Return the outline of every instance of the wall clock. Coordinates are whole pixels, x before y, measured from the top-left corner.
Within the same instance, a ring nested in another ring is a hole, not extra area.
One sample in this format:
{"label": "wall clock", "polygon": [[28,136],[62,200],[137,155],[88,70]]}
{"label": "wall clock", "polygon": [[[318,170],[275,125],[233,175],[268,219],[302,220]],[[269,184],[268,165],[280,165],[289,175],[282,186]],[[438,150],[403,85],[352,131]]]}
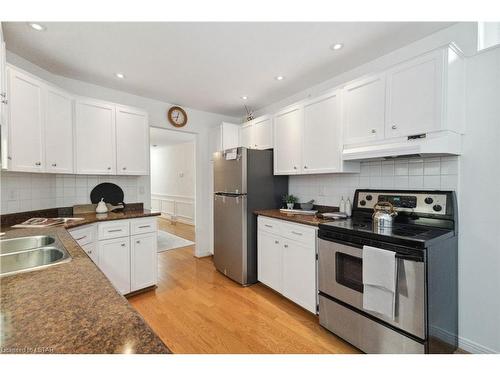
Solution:
{"label": "wall clock", "polygon": [[170,123],[175,127],[182,127],[186,125],[187,121],[187,115],[186,113],[181,107],[177,106],[173,106],[168,110],[168,114],[167,116]]}

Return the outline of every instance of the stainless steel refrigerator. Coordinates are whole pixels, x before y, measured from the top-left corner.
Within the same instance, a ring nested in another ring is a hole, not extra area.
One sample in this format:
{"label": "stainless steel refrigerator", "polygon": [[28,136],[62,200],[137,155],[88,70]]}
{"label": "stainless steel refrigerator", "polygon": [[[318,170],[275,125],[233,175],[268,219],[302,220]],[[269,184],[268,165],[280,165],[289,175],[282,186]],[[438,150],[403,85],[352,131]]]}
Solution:
{"label": "stainless steel refrigerator", "polygon": [[243,285],[247,285],[257,282],[257,220],[254,211],[260,209],[280,208],[282,196],[288,192],[288,176],[273,176],[273,150],[253,150],[240,147],[214,153],[214,261],[216,269],[233,280]]}

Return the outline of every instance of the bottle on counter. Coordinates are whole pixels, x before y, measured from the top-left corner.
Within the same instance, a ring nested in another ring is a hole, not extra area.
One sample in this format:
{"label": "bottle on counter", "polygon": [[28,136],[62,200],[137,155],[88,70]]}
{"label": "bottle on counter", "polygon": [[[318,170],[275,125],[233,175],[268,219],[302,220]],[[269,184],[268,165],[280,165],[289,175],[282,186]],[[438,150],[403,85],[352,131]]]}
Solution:
{"label": "bottle on counter", "polygon": [[347,197],[345,212],[347,216],[347,217],[351,217],[352,213],[352,204],[349,197],[348,199]]}
{"label": "bottle on counter", "polygon": [[342,195],[341,200],[339,206],[339,211],[345,213],[346,211],[346,203]]}

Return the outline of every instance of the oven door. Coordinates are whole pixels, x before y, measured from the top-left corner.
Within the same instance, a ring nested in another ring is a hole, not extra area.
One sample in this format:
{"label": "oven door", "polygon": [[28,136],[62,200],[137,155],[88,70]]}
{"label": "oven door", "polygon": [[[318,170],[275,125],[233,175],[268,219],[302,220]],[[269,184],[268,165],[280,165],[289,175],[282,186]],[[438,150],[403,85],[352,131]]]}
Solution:
{"label": "oven door", "polygon": [[422,339],[425,339],[425,270],[424,261],[397,254],[397,268],[396,311],[394,320],[387,316],[363,309],[362,246],[357,244],[340,243],[319,239],[318,269],[319,273],[319,291],[324,294],[364,312],[389,324]]}

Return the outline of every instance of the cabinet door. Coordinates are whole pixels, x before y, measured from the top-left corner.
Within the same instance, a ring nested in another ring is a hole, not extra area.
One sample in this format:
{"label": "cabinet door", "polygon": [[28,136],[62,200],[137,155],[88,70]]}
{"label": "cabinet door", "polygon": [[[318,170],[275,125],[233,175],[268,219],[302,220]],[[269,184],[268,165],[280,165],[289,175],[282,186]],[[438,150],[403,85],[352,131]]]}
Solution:
{"label": "cabinet door", "polygon": [[385,132],[386,138],[420,134],[440,129],[441,124],[443,81],[444,52],[440,50],[397,66],[388,72],[387,77],[387,118]]}
{"label": "cabinet door", "polygon": [[76,157],[76,172],[79,174],[116,174],[116,150],[115,123],[115,106],[111,104],[90,99],[77,99],[75,105]]}
{"label": "cabinet door", "polygon": [[47,87],[45,99],[45,128],[44,132],[45,144],[45,150],[46,172],[59,173],[73,173],[74,168],[73,163],[73,98],[68,94],[52,87]]}
{"label": "cabinet door", "polygon": [[274,174],[277,175],[281,174],[286,175],[300,173],[301,169],[302,128],[303,124],[303,110],[302,106],[296,106],[279,113],[275,116],[274,131]]}
{"label": "cabinet door", "polygon": [[261,150],[273,148],[273,135],[272,118],[267,117],[260,119],[256,119],[253,125],[253,137],[254,147]]}
{"label": "cabinet door", "polygon": [[244,125],[240,130],[241,144],[242,147],[250,148],[254,148],[253,134],[253,130],[252,125],[250,122],[248,125]]}
{"label": "cabinet door", "polygon": [[126,294],[130,292],[130,241],[129,237],[124,237],[122,238],[109,240],[99,241],[98,246],[98,265],[101,270],[111,282],[117,291],[118,291],[122,294]]}
{"label": "cabinet door", "polygon": [[221,123],[221,149],[216,151],[221,151],[238,147],[240,143],[239,136],[240,126],[238,125],[227,123]]}
{"label": "cabinet door", "polygon": [[81,246],[82,248],[95,264],[98,265],[98,252],[96,248],[96,243],[94,242]]}
{"label": "cabinet door", "polygon": [[343,117],[344,139],[345,144],[359,143],[382,139],[384,138],[385,115],[385,75],[378,75],[347,85],[344,89]]}
{"label": "cabinet door", "polygon": [[131,291],[134,291],[154,285],[157,283],[157,232],[141,235],[131,236]]}
{"label": "cabinet door", "polygon": [[[5,43],[2,36],[0,39],[0,119],[1,131],[0,138],[1,142],[0,146],[1,158],[1,169],[7,169],[8,165],[8,133],[7,112],[8,106],[7,108],[8,101],[7,92],[6,59],[6,52]],[[0,34],[1,32],[1,24],[0,26]]]}
{"label": "cabinet door", "polygon": [[263,231],[258,231],[258,239],[257,246],[258,252],[257,256],[258,266],[258,280],[264,284],[277,291],[282,293],[283,289],[283,280],[282,276],[283,260],[282,258],[283,254],[282,240],[280,237],[272,235]]}
{"label": "cabinet door", "polygon": [[147,175],[149,172],[149,131],[148,118],[147,113],[133,109],[120,106],[116,108],[116,130],[117,164],[117,174],[138,175]]}
{"label": "cabinet door", "polygon": [[44,169],[43,150],[43,106],[42,102],[43,90],[43,83],[29,76],[9,67],[8,98],[9,96],[9,132],[10,142],[9,149],[10,165],[9,169],[14,171],[37,172],[42,172]]}
{"label": "cabinet door", "polygon": [[317,292],[316,285],[316,261],[315,244],[306,245],[293,241],[286,240],[283,246],[283,295],[290,299],[299,305],[316,314],[316,296]]}
{"label": "cabinet door", "polygon": [[303,156],[303,163],[302,167],[304,173],[319,173],[338,172],[340,167],[342,148],[340,113],[340,104],[339,91],[335,91],[306,104],[304,110]]}

